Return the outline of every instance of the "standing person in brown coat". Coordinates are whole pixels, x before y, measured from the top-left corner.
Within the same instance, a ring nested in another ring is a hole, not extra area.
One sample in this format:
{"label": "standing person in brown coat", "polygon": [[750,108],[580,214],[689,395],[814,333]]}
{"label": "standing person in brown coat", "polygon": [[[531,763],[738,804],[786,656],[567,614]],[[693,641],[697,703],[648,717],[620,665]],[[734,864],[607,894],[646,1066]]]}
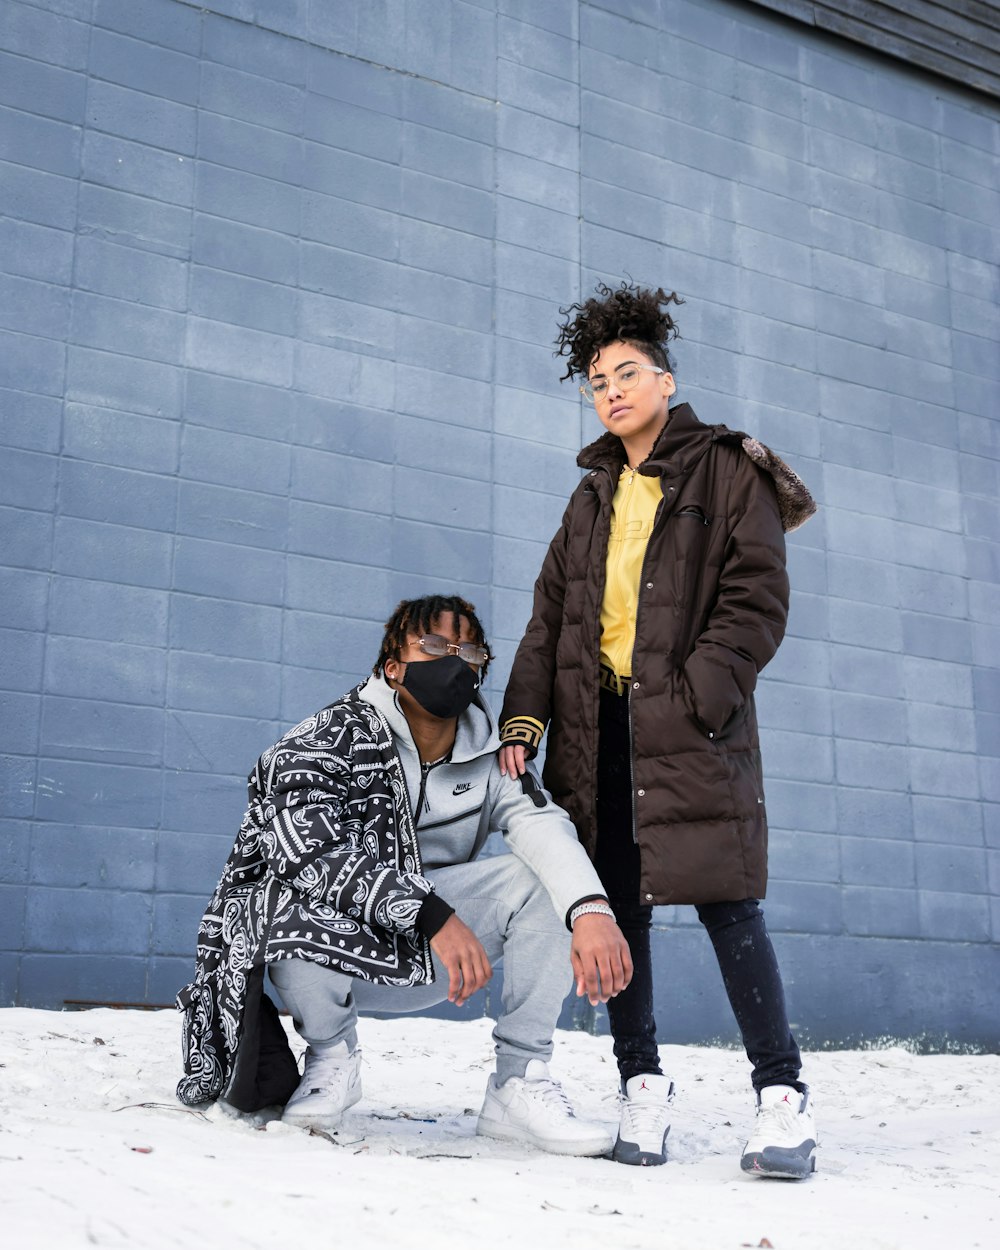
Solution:
{"label": "standing person in brown coat", "polygon": [[654,1021],[649,930],[654,905],[693,904],[712,941],[752,1068],[758,1115],[740,1165],[752,1174],[801,1178],[815,1169],[815,1132],[807,1086],[799,1080],[800,1054],[788,1025],[781,976],[758,902],[765,894],[767,832],[754,693],[758,674],[773,657],[785,631],[788,603],[784,534],[812,516],[816,506],[798,477],[771,451],[739,431],[701,424],[687,403],[669,407],[675,388],[666,346],[678,331],[668,309],[679,297],[622,283],[566,310],[557,346],[607,431],[577,457],[586,474],[574,491],[535,585],[533,614],[514,661],[501,716],[501,769],[518,776],[549,728],[544,783],[572,818],[605,886],[611,907],[633,951],[634,975],[628,989],[607,1003],[623,1095],[615,1159],[643,1166],[665,1162],[672,1085],[661,1072]]}

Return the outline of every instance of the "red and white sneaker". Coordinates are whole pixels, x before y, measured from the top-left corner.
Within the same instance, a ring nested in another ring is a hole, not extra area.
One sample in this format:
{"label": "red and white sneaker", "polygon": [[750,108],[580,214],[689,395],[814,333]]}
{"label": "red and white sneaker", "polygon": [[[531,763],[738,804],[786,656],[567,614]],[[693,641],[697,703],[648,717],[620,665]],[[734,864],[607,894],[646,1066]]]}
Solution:
{"label": "red and white sneaker", "polygon": [[807,1177],[817,1168],[815,1154],[817,1143],[816,1130],[808,1087],[800,1093],[794,1086],[776,1085],[763,1088],[757,1095],[757,1117],[755,1126],[741,1156],[741,1167],[744,1172],[758,1177],[800,1179]]}
{"label": "red and white sneaker", "polygon": [[670,1106],[674,1093],[674,1084],[661,1074],[639,1074],[624,1082],[621,1097],[620,1120],[618,1136],[611,1158],[620,1163],[639,1166],[663,1165],[667,1159],[666,1141],[670,1128]]}

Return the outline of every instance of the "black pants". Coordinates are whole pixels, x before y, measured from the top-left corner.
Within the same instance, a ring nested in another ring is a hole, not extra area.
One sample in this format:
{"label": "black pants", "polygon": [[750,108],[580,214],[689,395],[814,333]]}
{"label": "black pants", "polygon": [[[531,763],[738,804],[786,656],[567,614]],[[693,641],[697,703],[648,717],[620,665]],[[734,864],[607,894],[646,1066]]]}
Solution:
{"label": "black pants", "polygon": [[[651,907],[639,904],[640,858],[633,832],[633,804],[627,694],[618,696],[602,688],[600,700],[597,819],[598,835],[596,866],[632,954],[635,972],[628,988],[607,1003],[615,1052],[623,1082],[640,1073],[660,1073],[653,1008],[653,989],[650,944]],[[754,1089],[777,1084],[798,1085],[800,1054],[788,1024],[782,983],[774,952],[757,900],[701,904],[695,909],[711,940],[751,1067]]]}

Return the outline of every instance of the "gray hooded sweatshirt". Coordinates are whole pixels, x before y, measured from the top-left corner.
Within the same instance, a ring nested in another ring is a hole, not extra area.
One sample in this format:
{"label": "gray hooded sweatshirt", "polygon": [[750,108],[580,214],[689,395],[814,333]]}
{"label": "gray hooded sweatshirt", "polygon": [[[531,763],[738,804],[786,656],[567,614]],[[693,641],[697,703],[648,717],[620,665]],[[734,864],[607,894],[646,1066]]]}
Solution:
{"label": "gray hooded sweatshirt", "polygon": [[583,899],[607,894],[569,819],[531,772],[528,793],[522,783],[500,773],[497,754],[500,744],[495,717],[481,693],[458,719],[455,743],[450,754],[441,761],[422,764],[407,721],[394,690],[383,677],[371,677],[361,689],[361,697],[378,709],[389,725],[403,767],[420,848],[423,871],[476,860],[494,830],[502,833],[507,847],[533,871],[550,896],[557,914],[568,922],[569,912]]}

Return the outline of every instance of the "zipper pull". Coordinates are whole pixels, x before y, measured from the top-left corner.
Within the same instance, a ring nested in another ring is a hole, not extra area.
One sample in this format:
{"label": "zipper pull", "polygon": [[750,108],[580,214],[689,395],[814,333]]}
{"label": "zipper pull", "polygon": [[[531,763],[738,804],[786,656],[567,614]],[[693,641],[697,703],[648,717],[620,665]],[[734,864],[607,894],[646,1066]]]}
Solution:
{"label": "zipper pull", "polygon": [[421,766],[422,772],[421,794],[423,799],[422,812],[429,812],[430,808],[427,794],[426,785],[428,779],[431,766],[429,763],[422,762]]}
{"label": "zipper pull", "polygon": [[525,771],[519,779],[523,793],[530,799],[534,806],[541,808],[546,807],[546,800],[537,783],[530,771]]}

